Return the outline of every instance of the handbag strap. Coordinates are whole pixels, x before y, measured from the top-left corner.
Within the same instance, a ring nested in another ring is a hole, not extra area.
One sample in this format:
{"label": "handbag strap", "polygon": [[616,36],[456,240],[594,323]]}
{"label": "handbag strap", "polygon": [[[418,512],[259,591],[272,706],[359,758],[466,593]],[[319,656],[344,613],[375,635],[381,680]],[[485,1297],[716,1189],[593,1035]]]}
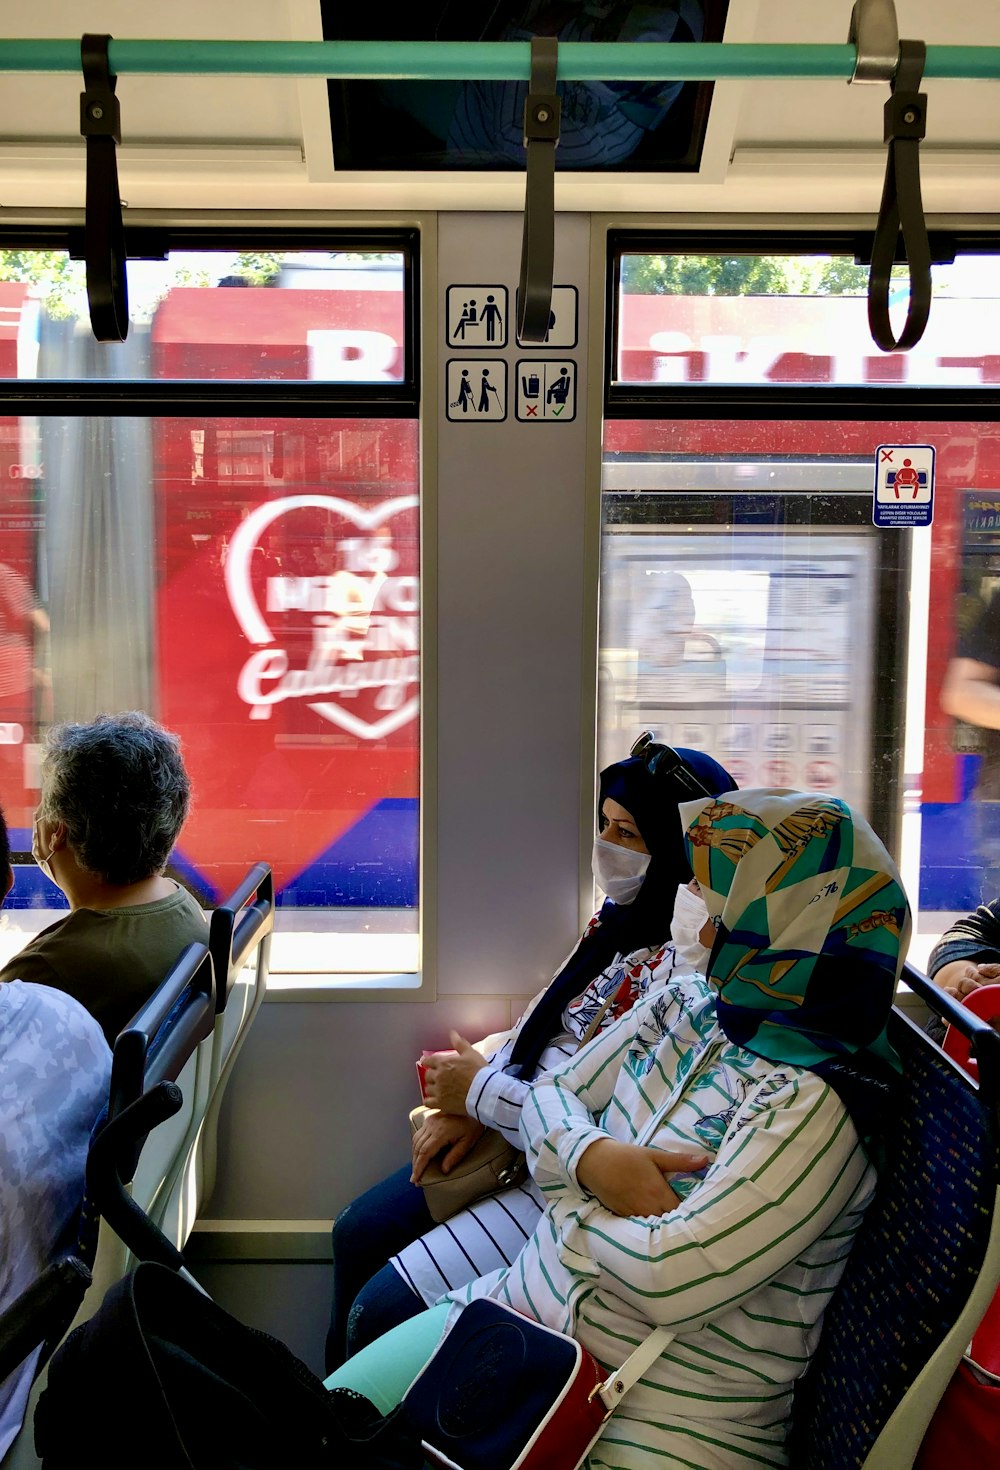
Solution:
{"label": "handbag strap", "polygon": [[676,1335],[674,1329],[658,1326],[632,1352],[619,1369],[612,1373],[599,1387],[598,1393],[607,1410],[606,1418],[610,1416],[629,1390],[663,1352]]}
{"label": "handbag strap", "polygon": [[[606,1406],[608,1417],[612,1413],[628,1391],[662,1353],[676,1335],[675,1331],[666,1327],[658,1327],[653,1330],[635,1349],[616,1372],[612,1373],[600,1386],[597,1392]],[[770,1079],[764,1077],[745,1101],[742,1106],[754,1100]],[[661,1120],[665,1109],[656,1112],[650,1121],[658,1124]],[[648,1138],[648,1126],[640,1136]],[[697,1063],[689,1078],[697,1068]]]}
{"label": "handbag strap", "polygon": [[583,1033],[576,1049],[578,1052],[591,1041],[596,1034],[599,1027],[621,988],[620,984],[617,989],[613,990],[605,999]]}

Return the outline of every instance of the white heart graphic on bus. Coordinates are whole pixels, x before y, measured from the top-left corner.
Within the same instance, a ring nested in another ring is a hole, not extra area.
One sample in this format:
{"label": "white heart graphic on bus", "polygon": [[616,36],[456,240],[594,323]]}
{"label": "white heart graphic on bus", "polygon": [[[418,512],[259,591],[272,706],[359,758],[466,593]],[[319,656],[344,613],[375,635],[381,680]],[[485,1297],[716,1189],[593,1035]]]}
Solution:
{"label": "white heart graphic on bus", "polygon": [[[257,645],[274,644],[276,640],[254,595],[250,571],[252,554],[264,532],[283,515],[299,509],[329,510],[369,532],[399,514],[417,507],[417,496],[397,497],[369,510],[334,496],[305,494],[286,497],[257,507],[238,528],[231,541],[225,563],[225,585],[231,608],[248,641]],[[388,688],[416,681],[416,660],[385,660],[381,663],[352,662],[346,670],[327,663],[323,669],[289,670],[287,653],[277,646],[252,653],[240,672],[237,687],[240,698],[251,707],[251,719],[268,719],[273,705],[287,698],[344,690],[353,695],[365,688]],[[376,720],[367,720],[332,701],[309,701],[309,707],[357,738],[373,740],[393,732],[417,715],[420,699],[415,695]],[[379,582],[372,577],[367,610],[370,617]],[[277,681],[265,689],[263,681]],[[407,612],[415,611],[415,605],[405,607]]]}

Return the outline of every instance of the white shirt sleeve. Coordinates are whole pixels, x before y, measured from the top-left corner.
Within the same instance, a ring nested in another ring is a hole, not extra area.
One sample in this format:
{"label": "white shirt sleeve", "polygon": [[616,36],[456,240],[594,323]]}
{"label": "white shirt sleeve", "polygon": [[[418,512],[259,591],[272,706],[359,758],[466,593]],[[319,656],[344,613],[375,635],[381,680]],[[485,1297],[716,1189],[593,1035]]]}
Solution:
{"label": "white shirt sleeve", "polygon": [[[516,1148],[523,1148],[520,1132],[521,1113],[532,1084],[510,1074],[506,1070],[520,1026],[520,1022],[499,1052],[491,1059],[489,1065],[475,1074],[466,1099],[466,1110],[469,1116],[498,1131]],[[540,1070],[546,1070],[571,1058],[576,1049],[576,1040],[562,1035],[549,1044],[540,1061]]]}

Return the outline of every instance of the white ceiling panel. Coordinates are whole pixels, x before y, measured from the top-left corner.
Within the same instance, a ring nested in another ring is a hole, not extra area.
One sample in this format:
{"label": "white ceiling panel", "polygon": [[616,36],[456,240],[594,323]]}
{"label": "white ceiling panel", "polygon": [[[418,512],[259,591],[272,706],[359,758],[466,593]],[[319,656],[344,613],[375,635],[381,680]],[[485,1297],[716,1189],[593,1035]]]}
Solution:
{"label": "white ceiling panel", "polygon": [[[325,81],[318,79],[125,76],[119,80],[124,140],[118,159],[122,195],[133,209],[334,210],[521,209],[525,184],[520,174],[337,172],[331,144]],[[849,87],[842,81],[717,83],[700,174],[561,174],[557,179],[557,208],[640,213],[875,213],[886,156],[881,139],[885,86]],[[318,0],[176,0],[169,6],[136,5],[133,0],[42,0],[31,6],[0,3],[0,30],[10,36],[76,37],[83,26],[124,38],[321,39]],[[79,79],[65,76],[6,76],[0,92],[0,205],[8,210],[80,208],[84,197],[84,147],[78,133]],[[1000,213],[1000,82],[933,81],[928,82],[928,137],[922,151],[925,209],[934,214]],[[846,42],[851,2],[804,5],[798,0],[731,0],[726,40],[770,42]],[[971,0],[945,7],[937,0],[897,0],[900,33],[933,44],[1000,44],[1000,0]]]}

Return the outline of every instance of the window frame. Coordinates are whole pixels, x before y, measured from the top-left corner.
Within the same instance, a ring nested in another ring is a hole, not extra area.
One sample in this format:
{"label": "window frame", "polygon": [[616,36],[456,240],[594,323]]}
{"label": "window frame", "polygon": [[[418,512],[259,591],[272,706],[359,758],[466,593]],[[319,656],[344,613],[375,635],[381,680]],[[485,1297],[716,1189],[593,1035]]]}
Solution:
{"label": "window frame", "polygon": [[[399,382],[345,383],[300,380],[148,379],[0,379],[0,397],[11,403],[35,402],[48,405],[47,412],[96,413],[144,416],[165,410],[179,416],[208,409],[222,417],[252,417],[264,411],[278,411],[290,417],[310,417],[322,406],[335,410],[338,417],[420,417],[420,237],[417,228],[323,231],[298,227],[233,226],[222,228],[130,227],[125,231],[127,258],[161,259],[174,250],[300,250],[400,253],[403,257],[404,313],[403,376]],[[0,249],[66,249],[73,260],[83,258],[83,230],[78,226],[42,229],[11,226],[0,230]]]}
{"label": "window frame", "polygon": [[[837,254],[852,256],[858,264],[870,263],[872,235],[856,229],[783,229],[773,226],[730,231],[717,228],[677,229],[625,227],[608,220],[606,226],[604,385],[604,422],[632,420],[820,421],[851,417],[859,422],[894,421],[947,422],[962,418],[1000,422],[1000,385],[918,387],[893,384],[813,385],[632,384],[617,381],[621,257],[627,253],[756,255]],[[903,764],[906,718],[905,682],[884,702],[878,740],[882,750],[893,753],[894,776],[883,770],[873,788],[873,820],[887,823],[882,829],[890,850],[900,857],[904,814]],[[875,608],[877,629],[874,668],[880,667],[883,646],[906,634],[909,616],[907,577],[910,536],[882,537],[878,584],[883,590]],[[946,264],[960,255],[1000,254],[1000,230],[933,230],[929,231],[933,262]]]}
{"label": "window frame", "polygon": [[[421,427],[422,302],[421,233],[418,225],[379,228],[340,226],[334,229],[250,223],[125,226],[127,258],[160,259],[175,250],[335,251],[397,253],[403,256],[403,373],[399,382],[347,383],[302,380],[144,379],[46,379],[0,378],[0,402],[4,416],[73,417],[206,417],[252,419],[265,415],[293,420],[326,416],[339,419],[413,419]],[[436,990],[427,962],[434,946],[428,934],[428,841],[434,843],[426,821],[427,721],[426,662],[429,607],[425,581],[431,559],[427,554],[428,528],[434,521],[421,484],[419,513],[421,549],[421,654],[420,769],[417,940],[419,957],[416,972],[398,973],[375,971],[361,973],[276,971],[271,996],[272,1001],[433,1000]],[[0,228],[0,249],[66,249],[74,260],[83,257],[84,229],[79,224],[11,225]]]}
{"label": "window frame", "polygon": [[[713,417],[713,409],[731,418],[783,417],[822,418],[838,412],[874,419],[895,411],[914,418],[923,414],[928,403],[940,396],[953,412],[994,400],[1000,403],[1000,389],[989,387],[901,387],[897,385],[788,385],[636,384],[617,381],[621,256],[640,253],[671,255],[847,255],[858,264],[870,264],[872,234],[854,230],[790,230],[646,230],[609,227],[607,235],[606,320],[604,375],[604,419],[629,419],[686,416]],[[929,238],[933,263],[949,263],[960,255],[1000,254],[1000,231],[947,231],[930,229]]]}

